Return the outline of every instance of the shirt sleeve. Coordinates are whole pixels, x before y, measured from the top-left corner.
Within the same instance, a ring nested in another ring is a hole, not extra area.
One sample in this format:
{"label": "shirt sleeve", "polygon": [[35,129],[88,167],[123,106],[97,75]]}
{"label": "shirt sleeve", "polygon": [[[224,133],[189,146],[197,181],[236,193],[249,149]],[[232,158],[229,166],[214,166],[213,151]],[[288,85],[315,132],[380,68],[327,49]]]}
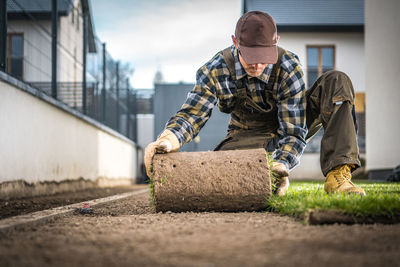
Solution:
{"label": "shirt sleeve", "polygon": [[283,163],[287,166],[289,170],[299,164],[299,160],[306,146],[305,138],[307,133],[306,118],[306,93],[304,80],[302,71],[297,60],[293,59],[288,59],[282,63],[287,67],[282,69],[280,79],[282,79],[280,88],[278,89],[277,96],[278,118],[280,126],[278,130],[279,139],[278,146],[273,155],[274,159]]}
{"label": "shirt sleeve", "polygon": [[211,116],[212,110],[217,102],[215,83],[208,68],[205,65],[197,71],[196,78],[196,84],[192,91],[188,93],[186,101],[181,108],[167,123],[166,128],[173,132],[177,137],[181,146],[189,141],[196,136]]}

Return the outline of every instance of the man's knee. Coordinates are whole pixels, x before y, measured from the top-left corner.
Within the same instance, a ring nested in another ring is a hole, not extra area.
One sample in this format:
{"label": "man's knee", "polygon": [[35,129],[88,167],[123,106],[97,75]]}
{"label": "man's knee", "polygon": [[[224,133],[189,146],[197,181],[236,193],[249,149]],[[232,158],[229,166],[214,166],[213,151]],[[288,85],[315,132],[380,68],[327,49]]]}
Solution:
{"label": "man's knee", "polygon": [[341,71],[335,70],[331,70],[326,72],[321,76],[324,76],[325,79],[334,79],[338,81],[344,81],[352,83],[348,75],[345,73]]}
{"label": "man's knee", "polygon": [[351,80],[347,74],[343,72],[335,70],[331,70],[323,74],[325,82],[325,90],[328,90],[327,95],[331,95],[333,102],[350,101],[348,102],[353,103],[354,97],[354,89]]}

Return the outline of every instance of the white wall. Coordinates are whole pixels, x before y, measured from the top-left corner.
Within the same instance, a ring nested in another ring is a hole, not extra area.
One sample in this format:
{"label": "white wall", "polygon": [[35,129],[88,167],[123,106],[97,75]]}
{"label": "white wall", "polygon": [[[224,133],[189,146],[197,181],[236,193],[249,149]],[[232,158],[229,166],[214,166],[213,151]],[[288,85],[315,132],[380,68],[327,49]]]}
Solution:
{"label": "white wall", "polygon": [[[154,141],[154,114],[137,114],[137,145],[144,149],[148,144]],[[120,132],[126,134],[127,130],[127,123],[126,118],[127,118],[126,114],[122,114],[121,116],[120,123]],[[131,131],[134,129],[134,125],[130,125]],[[135,116],[131,115],[131,119],[133,120]]]}
{"label": "white wall", "polygon": [[306,70],[307,64],[307,60],[306,45],[335,45],[336,61],[336,69],[345,72],[352,80],[355,91],[365,91],[365,74],[364,70],[365,66],[364,57],[364,33],[284,33],[277,33],[280,35],[279,46],[280,46],[297,54],[303,67],[306,82],[307,80],[307,74]]}
{"label": "white wall", "polygon": [[137,117],[137,126],[138,128],[137,132],[138,138],[137,142],[139,146],[140,146],[144,149],[148,144],[154,141],[154,114],[138,114]]}
{"label": "white wall", "polygon": [[320,165],[320,154],[318,153],[304,153],[300,159],[300,165],[299,165],[293,169],[290,173],[289,179],[293,180],[298,179],[309,179],[323,181],[325,178],[321,170]]}
{"label": "white wall", "polygon": [[99,178],[123,178],[132,179],[136,178],[136,149],[135,144],[99,128],[92,124],[71,114],[5,82],[0,81],[0,123],[1,127],[0,138],[0,182],[11,181],[21,179],[28,182],[49,181],[60,181],[68,179],[76,179],[80,177],[91,180]]}
{"label": "white wall", "polygon": [[400,1],[396,0],[374,1],[376,0],[365,0],[366,14],[365,37],[366,65],[366,147],[367,156],[366,160],[367,170],[391,169],[400,164],[400,121],[399,117],[400,111],[400,85],[399,81],[400,69],[400,55],[399,51],[400,43]]}

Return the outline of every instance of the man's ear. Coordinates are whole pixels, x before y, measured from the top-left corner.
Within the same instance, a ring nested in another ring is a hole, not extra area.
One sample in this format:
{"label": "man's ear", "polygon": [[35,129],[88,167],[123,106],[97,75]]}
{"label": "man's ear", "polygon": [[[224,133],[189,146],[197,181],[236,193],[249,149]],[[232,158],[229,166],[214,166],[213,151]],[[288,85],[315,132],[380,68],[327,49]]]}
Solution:
{"label": "man's ear", "polygon": [[233,34],[232,36],[232,40],[236,48],[237,48],[237,42],[235,37],[234,36]]}

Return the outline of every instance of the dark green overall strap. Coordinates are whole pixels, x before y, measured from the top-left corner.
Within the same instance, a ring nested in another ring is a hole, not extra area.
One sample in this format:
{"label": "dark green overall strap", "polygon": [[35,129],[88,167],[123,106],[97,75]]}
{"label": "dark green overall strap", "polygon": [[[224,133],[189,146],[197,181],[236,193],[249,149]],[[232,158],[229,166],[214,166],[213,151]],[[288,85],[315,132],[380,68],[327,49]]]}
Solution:
{"label": "dark green overall strap", "polygon": [[[229,71],[234,81],[235,79],[236,81],[236,75],[234,58],[231,49],[231,47],[228,47],[223,50],[222,51],[222,55]],[[276,64],[275,63],[270,76],[270,77],[274,77],[276,76],[278,67],[280,67],[281,61],[283,55],[286,51],[282,48],[278,46],[278,60]]]}
{"label": "dark green overall strap", "polygon": [[231,47],[228,47],[223,50],[222,51],[222,55],[227,66],[228,70],[232,77],[235,82],[236,79],[236,73],[234,63],[234,58],[231,49]]}

